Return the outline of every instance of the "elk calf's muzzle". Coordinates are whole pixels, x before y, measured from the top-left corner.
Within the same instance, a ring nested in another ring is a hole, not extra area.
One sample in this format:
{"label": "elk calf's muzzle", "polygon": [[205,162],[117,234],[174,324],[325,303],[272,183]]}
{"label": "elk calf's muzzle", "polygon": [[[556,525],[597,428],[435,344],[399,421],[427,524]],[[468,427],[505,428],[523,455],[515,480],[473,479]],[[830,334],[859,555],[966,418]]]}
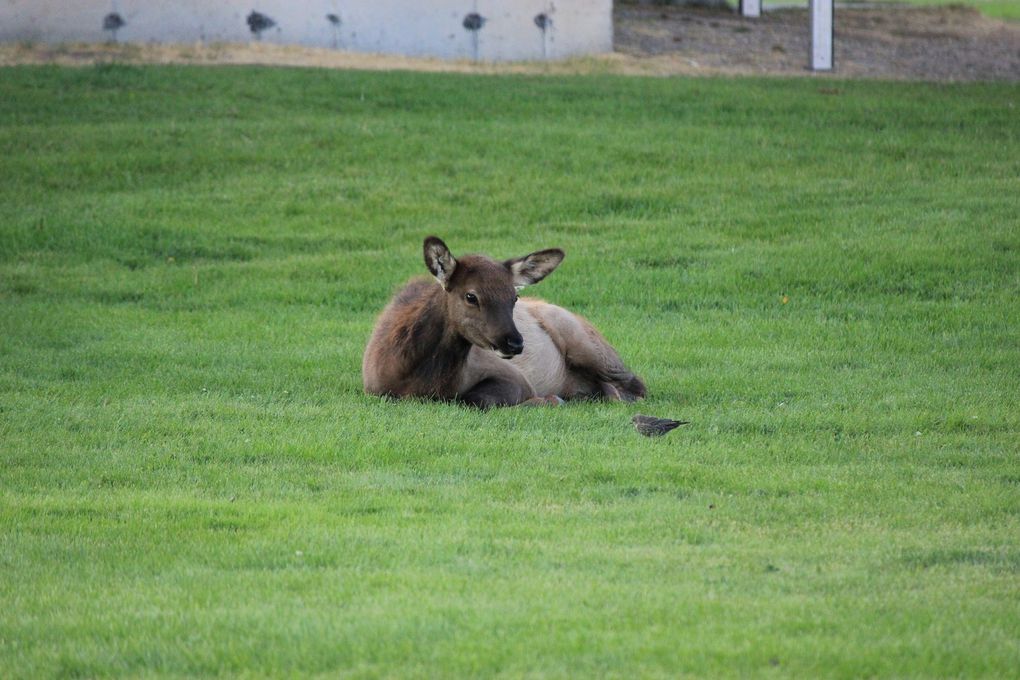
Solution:
{"label": "elk calf's muzzle", "polygon": [[523,352],[524,344],[523,337],[518,333],[513,336],[506,337],[501,345],[500,350],[503,355],[511,355],[504,358],[508,358],[519,355]]}

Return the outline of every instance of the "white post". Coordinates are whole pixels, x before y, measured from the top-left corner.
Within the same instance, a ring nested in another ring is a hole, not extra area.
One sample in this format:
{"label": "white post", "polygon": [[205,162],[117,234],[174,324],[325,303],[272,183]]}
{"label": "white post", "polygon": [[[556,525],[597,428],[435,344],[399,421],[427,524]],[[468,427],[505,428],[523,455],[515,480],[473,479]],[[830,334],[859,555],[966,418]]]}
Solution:
{"label": "white post", "polygon": [[740,14],[745,17],[755,18],[760,17],[761,11],[761,0],[740,0]]}
{"label": "white post", "polygon": [[833,0],[810,0],[811,30],[811,53],[810,58],[812,70],[823,71],[833,70]]}

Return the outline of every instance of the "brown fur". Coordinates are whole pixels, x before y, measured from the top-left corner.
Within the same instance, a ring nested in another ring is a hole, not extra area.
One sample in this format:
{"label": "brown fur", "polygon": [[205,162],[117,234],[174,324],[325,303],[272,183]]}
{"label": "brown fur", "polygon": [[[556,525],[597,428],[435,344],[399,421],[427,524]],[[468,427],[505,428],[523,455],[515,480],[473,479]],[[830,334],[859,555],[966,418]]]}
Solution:
{"label": "brown fur", "polygon": [[563,251],[548,250],[500,263],[481,255],[469,255],[455,260],[441,240],[431,237],[423,244],[426,264],[438,282],[418,278],[405,285],[382,312],[364,354],[362,371],[365,390],[370,394],[460,401],[481,407],[554,402],[553,395],[562,399],[593,398],[632,400],[645,396],[645,386],[623,363],[617,352],[587,320],[541,300],[523,298],[516,302],[516,287],[540,281],[562,261]]}

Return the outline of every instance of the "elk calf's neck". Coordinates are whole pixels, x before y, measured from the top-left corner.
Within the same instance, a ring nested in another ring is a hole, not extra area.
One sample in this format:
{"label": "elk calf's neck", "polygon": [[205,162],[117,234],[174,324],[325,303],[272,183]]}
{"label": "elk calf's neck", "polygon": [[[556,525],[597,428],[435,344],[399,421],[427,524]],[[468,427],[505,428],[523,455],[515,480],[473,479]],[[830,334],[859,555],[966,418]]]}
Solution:
{"label": "elk calf's neck", "polygon": [[380,315],[363,357],[363,382],[367,393],[386,396],[454,400],[485,408],[492,406],[559,402],[555,399],[598,398],[633,400],[645,396],[645,385],[626,368],[616,351],[588,321],[559,307],[534,299],[518,299],[518,290],[542,280],[564,260],[563,250],[551,249],[500,262],[479,254],[455,258],[442,240],[431,235],[423,243],[425,265],[435,280],[414,279],[402,288]]}

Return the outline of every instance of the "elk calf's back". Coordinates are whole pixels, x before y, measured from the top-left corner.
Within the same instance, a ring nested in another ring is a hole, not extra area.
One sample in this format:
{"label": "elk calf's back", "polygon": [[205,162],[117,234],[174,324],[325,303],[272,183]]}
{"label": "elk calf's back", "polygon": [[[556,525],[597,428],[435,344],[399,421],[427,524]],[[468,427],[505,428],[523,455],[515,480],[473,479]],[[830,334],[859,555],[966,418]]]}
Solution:
{"label": "elk calf's back", "polygon": [[362,368],[364,387],[367,393],[385,396],[455,400],[481,407],[550,402],[554,399],[599,398],[630,401],[646,396],[644,383],[625,367],[617,352],[588,321],[560,307],[536,299],[518,298],[517,291],[541,280],[558,266],[565,256],[560,249],[544,250],[501,262],[482,255],[453,256],[442,240],[433,236],[424,240],[424,262],[435,280],[415,279],[406,284],[382,311],[365,351]]}

